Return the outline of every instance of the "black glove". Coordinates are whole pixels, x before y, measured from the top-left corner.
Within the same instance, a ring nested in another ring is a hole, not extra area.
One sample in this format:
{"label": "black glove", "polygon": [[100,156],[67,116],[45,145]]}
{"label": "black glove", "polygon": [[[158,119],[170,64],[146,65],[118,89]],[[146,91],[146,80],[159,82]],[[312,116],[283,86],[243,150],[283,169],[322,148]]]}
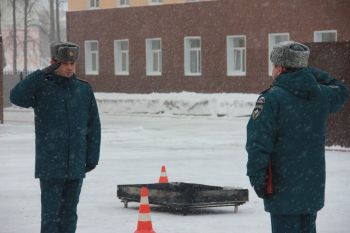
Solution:
{"label": "black glove", "polygon": [[42,69],[41,71],[46,75],[53,73],[61,64],[62,63],[56,63],[52,64]]}
{"label": "black glove", "polygon": [[92,171],[94,168],[95,170],[96,165],[92,164],[86,164],[85,169],[85,171],[86,173]]}
{"label": "black glove", "polygon": [[271,195],[266,193],[266,187],[264,186],[260,187],[258,186],[254,186],[254,189],[258,197],[264,199],[271,197]]}

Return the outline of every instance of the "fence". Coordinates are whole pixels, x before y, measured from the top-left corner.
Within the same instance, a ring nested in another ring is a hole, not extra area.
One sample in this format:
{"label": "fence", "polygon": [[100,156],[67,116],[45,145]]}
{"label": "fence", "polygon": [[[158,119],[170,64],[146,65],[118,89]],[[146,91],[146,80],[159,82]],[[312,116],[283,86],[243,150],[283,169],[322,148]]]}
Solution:
{"label": "fence", "polygon": [[[11,106],[11,103],[9,99],[11,89],[21,80],[26,76],[26,73],[25,73],[21,71],[14,72],[10,71],[4,71],[3,74],[3,105],[4,107],[8,107]],[[28,71],[27,74],[31,73],[33,71]]]}

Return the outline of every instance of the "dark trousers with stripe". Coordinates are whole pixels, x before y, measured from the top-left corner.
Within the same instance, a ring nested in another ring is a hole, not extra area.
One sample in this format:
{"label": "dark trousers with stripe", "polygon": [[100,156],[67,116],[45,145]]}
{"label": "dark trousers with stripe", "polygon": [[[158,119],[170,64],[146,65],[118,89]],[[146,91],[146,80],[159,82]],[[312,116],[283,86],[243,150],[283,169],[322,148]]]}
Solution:
{"label": "dark trousers with stripe", "polygon": [[316,233],[316,222],[317,212],[312,214],[288,215],[281,215],[271,214],[271,219],[272,233]]}
{"label": "dark trousers with stripe", "polygon": [[40,179],[41,197],[41,233],[74,233],[76,229],[77,221],[77,205],[79,201],[79,198],[83,181],[82,179],[76,180],[46,180]]}

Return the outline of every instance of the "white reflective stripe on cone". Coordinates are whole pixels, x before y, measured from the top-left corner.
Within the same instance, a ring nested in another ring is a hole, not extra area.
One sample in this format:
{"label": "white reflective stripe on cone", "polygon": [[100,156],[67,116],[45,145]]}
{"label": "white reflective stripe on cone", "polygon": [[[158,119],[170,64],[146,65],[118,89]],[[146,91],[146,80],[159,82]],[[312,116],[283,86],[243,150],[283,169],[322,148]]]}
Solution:
{"label": "white reflective stripe on cone", "polygon": [[147,221],[151,221],[151,217],[150,214],[145,214],[141,213],[140,212],[138,221],[147,222]]}
{"label": "white reflective stripe on cone", "polygon": [[165,177],[166,176],[167,176],[166,172],[161,172],[161,176]]}
{"label": "white reflective stripe on cone", "polygon": [[148,204],[149,203],[148,200],[148,196],[142,197],[144,196],[141,196],[140,203],[143,204]]}

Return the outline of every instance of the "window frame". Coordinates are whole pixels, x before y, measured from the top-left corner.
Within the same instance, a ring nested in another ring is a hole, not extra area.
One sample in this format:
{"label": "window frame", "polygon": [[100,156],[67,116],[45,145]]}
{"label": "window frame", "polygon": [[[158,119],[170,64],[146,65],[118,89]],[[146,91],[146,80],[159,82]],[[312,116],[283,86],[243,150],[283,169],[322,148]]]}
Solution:
{"label": "window frame", "polygon": [[[290,34],[289,32],[285,32],[283,33],[269,33],[268,36],[268,75],[271,76],[272,76],[273,65],[271,61],[270,60],[270,55],[272,51],[274,45],[278,44],[276,43],[272,44],[271,38],[277,36],[284,36],[284,35],[288,36],[288,39],[283,41],[287,41],[291,40],[290,38]],[[282,42],[281,40],[280,42]]]}
{"label": "window frame", "polygon": [[[130,53],[130,49],[129,40],[127,39],[116,39],[118,40],[114,40],[114,71],[115,75],[120,76],[130,75],[130,59],[129,55]],[[127,61],[126,68],[127,66],[127,71],[123,71],[122,69],[123,65],[122,55],[123,57],[123,51],[125,51],[126,50],[121,50],[120,43],[119,45],[117,44],[122,42],[127,42],[128,48],[126,53],[127,55],[126,63]],[[120,61],[121,63],[119,64],[118,62]]]}
{"label": "window frame", "polygon": [[[187,76],[201,76],[202,74],[202,41],[201,36],[191,36],[187,37],[184,37],[184,75]],[[190,57],[191,51],[199,51],[199,63],[197,60],[197,67],[199,71],[200,72],[195,73],[191,73],[191,59]],[[199,39],[200,45],[199,50],[198,48],[196,49],[191,50],[190,45],[190,41],[193,39]]]}
{"label": "window frame", "polygon": [[[85,74],[88,75],[98,75],[99,73],[99,44],[98,40],[85,40],[84,42],[84,46],[85,58],[84,56],[85,62]],[[92,69],[92,54],[96,54],[96,71]],[[96,51],[91,51],[91,46],[90,44],[94,42],[97,43],[97,47]],[[91,66],[90,69],[87,69],[89,66],[87,58],[91,58],[90,62]],[[88,48],[87,43],[88,45],[89,43],[89,51]]]}
{"label": "window frame", "polygon": [[[88,9],[99,9],[100,7],[100,0],[87,0],[88,4],[86,5],[88,5]],[[94,1],[94,6],[91,5],[91,1]],[[97,3],[99,4],[96,4]]]}
{"label": "window frame", "polygon": [[[118,7],[122,8],[125,7],[130,7],[130,0],[118,0]],[[122,4],[121,2],[123,1],[127,1],[127,3]]]}
{"label": "window frame", "polygon": [[[228,35],[226,40],[227,48],[227,76],[246,76],[247,70],[247,44],[246,35]],[[244,57],[244,64],[240,64],[243,66],[244,65],[243,70],[243,72],[241,68],[241,71],[234,70],[234,57],[233,59],[234,51],[236,50],[243,51]],[[233,42],[235,38],[244,38],[244,47],[236,47],[238,48],[233,47]]]}
{"label": "window frame", "polygon": [[158,2],[153,2],[153,0],[148,0],[148,4],[151,5],[160,5],[164,3],[163,0],[155,0]]}
{"label": "window frame", "polygon": [[[333,29],[335,30],[318,30],[314,31],[314,42],[316,43],[331,42],[337,42],[338,40],[337,35],[337,33],[338,35],[337,30]],[[317,41],[317,34],[321,34],[323,33],[335,33],[335,41]]]}
{"label": "window frame", "polygon": [[[149,76],[161,76],[162,74],[162,56],[163,58],[162,49],[162,42],[161,38],[148,38],[145,40],[146,46],[146,75]],[[160,71],[154,71],[153,68],[154,63],[153,56],[154,52],[158,54],[158,66]],[[152,41],[156,41],[156,40],[160,42],[160,49],[158,50],[153,50],[152,47]]]}

